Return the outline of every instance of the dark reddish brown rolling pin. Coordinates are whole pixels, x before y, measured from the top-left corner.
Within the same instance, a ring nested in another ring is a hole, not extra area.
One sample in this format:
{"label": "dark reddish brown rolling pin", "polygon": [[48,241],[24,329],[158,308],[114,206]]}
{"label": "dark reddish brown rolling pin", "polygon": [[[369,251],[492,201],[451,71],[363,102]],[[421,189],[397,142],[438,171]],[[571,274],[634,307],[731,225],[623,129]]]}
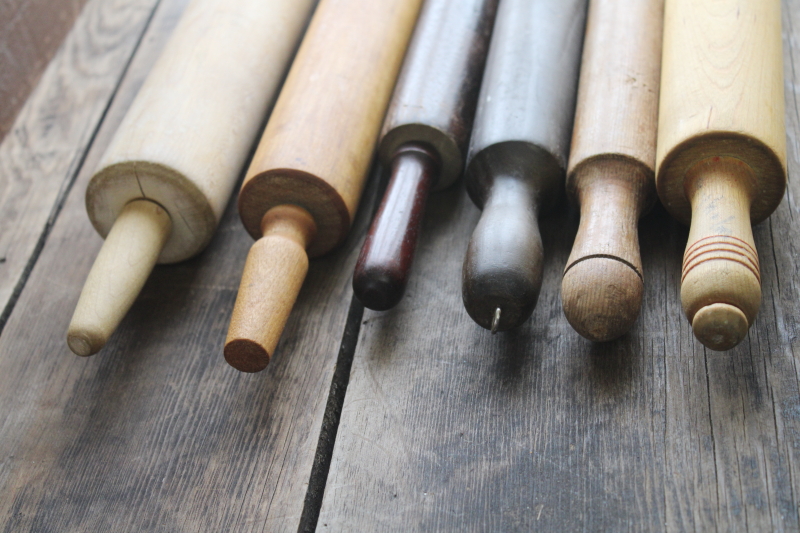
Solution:
{"label": "dark reddish brown rolling pin", "polygon": [[384,123],[379,154],[382,163],[391,173],[387,190],[364,243],[354,272],[353,285],[355,295],[366,307],[376,310],[389,310],[402,299],[413,260],[428,193],[451,185],[461,173],[498,0],[428,0],[423,8]]}
{"label": "dark reddish brown rolling pin", "polygon": [[499,8],[481,90],[470,147],[470,155],[465,178],[470,197],[483,212],[470,240],[464,262],[462,277],[462,297],[469,315],[480,325],[495,332],[517,327],[531,315],[540,292],[543,270],[543,253],[537,218],[540,211],[555,204],[562,191],[574,111],[586,11],[586,0],[503,0]]}

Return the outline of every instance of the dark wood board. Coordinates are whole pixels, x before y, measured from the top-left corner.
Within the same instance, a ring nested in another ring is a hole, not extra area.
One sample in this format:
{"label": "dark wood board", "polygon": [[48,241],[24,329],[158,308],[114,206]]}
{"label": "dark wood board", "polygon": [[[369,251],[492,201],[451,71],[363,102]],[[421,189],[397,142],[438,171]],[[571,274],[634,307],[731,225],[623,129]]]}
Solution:
{"label": "dark wood board", "polygon": [[[88,178],[187,1],[162,0],[93,142],[85,161],[0,338],[0,531],[122,531],[297,531],[300,522],[338,352],[351,302],[350,278],[367,220],[360,212],[350,239],[337,251],[311,263],[308,276],[272,362],[266,371],[253,375],[240,373],[224,363],[222,348],[245,257],[252,240],[243,229],[232,200],[211,246],[195,259],[177,265],[157,267],[124,322],[101,353],[88,359],[75,357],[66,347],[65,332],[81,287],[102,241],[89,224],[82,201]],[[375,179],[365,195],[366,206],[375,202]]]}
{"label": "dark wood board", "polygon": [[673,221],[659,205],[639,226],[646,286],[642,313],[630,334],[613,343],[594,345],[571,330],[563,315],[559,293],[561,274],[577,229],[577,211],[566,208],[541,222],[546,260],[543,288],[534,316],[519,330],[494,337],[474,324],[463,309],[460,294],[461,261],[478,213],[459,188],[431,197],[415,268],[404,301],[391,312],[365,312],[317,529],[327,531],[797,531],[800,482],[800,386],[795,353],[800,312],[796,263],[800,255],[796,199],[800,166],[800,113],[794,91],[800,71],[800,1],[784,1],[787,122],[789,149],[789,191],[775,215],[754,229],[764,278],[762,309],[747,339],[731,352],[712,352],[695,340],[679,304],[680,263],[689,230]]}

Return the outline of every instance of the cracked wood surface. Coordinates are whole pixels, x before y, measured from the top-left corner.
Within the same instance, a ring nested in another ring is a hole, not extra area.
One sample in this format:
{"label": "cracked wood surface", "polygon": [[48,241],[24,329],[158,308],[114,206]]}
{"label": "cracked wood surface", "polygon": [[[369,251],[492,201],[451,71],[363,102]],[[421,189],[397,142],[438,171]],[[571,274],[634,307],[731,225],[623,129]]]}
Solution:
{"label": "cracked wood surface", "polygon": [[320,531],[531,531],[797,531],[800,482],[800,380],[795,355],[798,346],[800,230],[795,222],[800,166],[800,122],[796,94],[800,87],[800,0],[784,1],[784,44],[789,152],[789,191],[773,217],[753,228],[763,271],[763,299],[759,315],[745,342],[730,352],[711,352],[696,341],[682,312],[679,297],[681,259],[689,230],[670,219],[660,205],[642,220],[640,234],[646,288],[642,313],[629,335],[605,345],[593,345],[573,331],[560,311],[560,276],[577,229],[577,211],[567,209],[541,222],[546,261],[542,295],[532,318],[519,331],[492,336],[471,322],[462,306],[459,289],[461,265],[469,234],[479,215],[460,189],[432,198],[418,251],[417,266],[402,304],[387,313],[365,312],[318,524]]}
{"label": "cracked wood surface", "polygon": [[[125,320],[102,352],[86,360],[72,355],[65,344],[65,331],[86,275],[102,242],[88,221],[83,200],[86,184],[107,144],[188,0],[163,0],[149,4],[155,14],[87,153],[72,187],[0,338],[0,531],[296,531],[299,525],[334,368],[351,301],[350,278],[367,221],[363,213],[357,217],[352,237],[336,252],[313,262],[274,359],[266,371],[253,375],[238,373],[223,361],[222,348],[245,257],[252,240],[242,227],[232,199],[211,245],[195,259],[175,265],[157,267]],[[47,138],[31,141],[37,151],[58,150],[60,145]],[[39,106],[71,108],[70,102],[54,97]],[[374,200],[374,185],[365,192],[366,206]],[[78,21],[77,31],[84,31],[86,21]],[[70,114],[56,122],[73,120]],[[30,119],[36,128],[42,119]],[[33,116],[44,111],[34,106]],[[87,92],[86,99],[100,98]]]}

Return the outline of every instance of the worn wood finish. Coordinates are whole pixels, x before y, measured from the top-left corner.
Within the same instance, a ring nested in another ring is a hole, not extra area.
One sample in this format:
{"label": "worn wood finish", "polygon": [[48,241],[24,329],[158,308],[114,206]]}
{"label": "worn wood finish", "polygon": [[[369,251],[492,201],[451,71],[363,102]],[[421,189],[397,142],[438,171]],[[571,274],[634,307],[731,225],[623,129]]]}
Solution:
{"label": "worn wood finish", "polygon": [[62,0],[55,2],[51,0],[0,0],[0,141],[10,131],[18,113],[35,87],[46,68],[72,27],[87,0]]}
{"label": "worn wood finish", "polygon": [[800,251],[798,207],[800,160],[800,117],[795,89],[800,84],[800,1],[784,1],[786,96],[789,146],[789,193],[769,220],[753,228],[760,258],[764,304],[744,343],[723,354],[708,350],[695,339],[678,303],[681,259],[688,233],[659,206],[640,221],[642,269],[647,278],[641,315],[628,334],[607,344],[591,344],[572,330],[559,308],[558,284],[578,225],[577,212],[543,220],[545,259],[543,289],[532,319],[513,332],[492,336],[452,310],[458,305],[458,256],[479,213],[454,190],[428,209],[413,277],[403,301],[388,313],[365,312],[319,522],[319,531],[797,531],[800,527],[800,375],[796,361],[800,340],[800,276],[796,267]]}
{"label": "worn wood finish", "polygon": [[[329,252],[345,239],[359,202],[381,125],[421,4],[421,0],[389,0],[378,2],[359,0],[322,0],[316,10],[249,168],[239,195],[239,212],[246,229],[257,240],[263,238],[264,217],[275,207],[288,204],[300,207],[311,214],[316,229],[307,247],[308,256],[313,257]],[[247,271],[269,274],[256,279],[243,278],[225,346],[225,359],[240,370],[253,372],[263,368],[272,356],[296,293],[277,286],[271,281],[297,276],[308,258],[300,254],[282,254],[271,257],[267,247],[259,247],[259,253],[248,255],[251,261],[266,261],[263,265],[246,267]]]}
{"label": "worn wood finish", "polygon": [[[199,252],[209,242],[247,158],[267,110],[279,88],[313,6],[313,0],[285,0],[267,3],[257,0],[239,1],[232,6],[228,0],[194,0],[188,7],[164,51],[147,78],[102,159],[86,190],[86,206],[91,222],[102,236],[110,235],[130,203],[144,199],[160,206],[171,221],[166,235],[147,231],[147,227],[159,224],[157,211],[150,209],[151,221],[141,217],[139,235],[150,235],[150,242],[141,242],[140,251],[154,251],[159,262],[168,263],[184,260]],[[132,303],[148,274],[141,268],[145,260],[127,256],[140,268],[118,268],[118,263],[97,260],[68,331],[68,344],[90,354],[99,351]],[[97,279],[103,279],[104,291],[95,291]],[[119,241],[107,244],[112,250],[126,244]],[[118,234],[136,238],[136,229]]]}
{"label": "worn wood finish", "polygon": [[13,131],[0,145],[0,276],[0,323],[5,321],[47,234],[83,162],[83,157],[96,131],[97,125],[112,98],[129,59],[140,41],[142,33],[157,0],[89,0],[72,30],[43,75],[39,84],[20,112]]}
{"label": "worn wood finish", "polygon": [[562,297],[564,313],[572,326],[583,336],[594,341],[607,341],[619,337],[629,330],[639,314],[644,283],[638,242],[637,221],[656,198],[654,177],[664,0],[639,1],[628,4],[605,0],[595,0],[590,3],[567,179],[567,193],[581,207],[581,224],[562,279]]}
{"label": "worn wood finish", "polygon": [[[374,310],[386,310],[397,304],[403,295],[412,264],[426,199],[430,189],[443,189],[451,184],[461,175],[498,0],[473,0],[458,2],[446,0],[430,0],[424,5],[407,53],[384,124],[379,153],[384,166],[392,172],[384,197],[366,239],[354,275],[354,293],[364,305]],[[427,146],[432,153],[419,164],[419,145]]]}
{"label": "worn wood finish", "polygon": [[[743,339],[756,314],[761,297],[758,256],[752,242],[750,223],[763,221],[778,206],[786,187],[786,155],[783,76],[780,31],[780,0],[667,0],[665,10],[664,44],[657,155],[657,191],[666,208],[683,223],[693,222],[684,258],[681,295],[683,307],[696,335],[707,346],[716,350],[730,349]],[[722,204],[720,193],[736,200]]]}
{"label": "worn wood finish", "polygon": [[[0,530],[48,532],[233,531],[297,531],[335,363],[351,297],[349,279],[368,219],[358,216],[352,237],[340,250],[313,263],[270,370],[256,377],[238,373],[220,361],[219,355],[236,290],[236,283],[250,239],[242,230],[233,201],[227,207],[217,234],[203,255],[178,265],[156,267],[132,309],[110,341],[104,358],[77,359],[65,347],[62,336],[82,283],[102,242],[86,218],[82,194],[96,165],[184,7],[185,0],[163,0],[87,156],[86,161],[0,340],[0,458]],[[374,203],[374,188],[364,201]]]}
{"label": "worn wood finish", "polygon": [[543,259],[537,219],[542,208],[552,207],[561,195],[573,118],[587,3],[583,0],[529,2],[525,0],[504,0],[500,5],[494,29],[471,140],[469,162],[465,178],[471,198],[483,211],[464,258],[462,290],[464,306],[478,324],[494,332],[512,329],[528,319],[536,304],[541,287]]}

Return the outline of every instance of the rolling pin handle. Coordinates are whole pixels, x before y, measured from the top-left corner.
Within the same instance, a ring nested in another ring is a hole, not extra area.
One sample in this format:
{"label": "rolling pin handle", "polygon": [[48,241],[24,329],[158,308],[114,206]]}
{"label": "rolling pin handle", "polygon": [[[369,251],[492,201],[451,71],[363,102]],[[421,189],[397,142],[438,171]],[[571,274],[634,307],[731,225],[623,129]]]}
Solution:
{"label": "rolling pin handle", "polygon": [[391,175],[385,194],[364,242],[354,271],[353,286],[356,297],[368,308],[380,311],[391,309],[403,298],[414,256],[428,193],[440,167],[439,159],[434,151],[419,143],[405,143],[392,156]]}
{"label": "rolling pin handle", "polygon": [[274,351],[307,273],[309,262],[306,249],[316,234],[316,224],[310,213],[301,207],[290,205],[280,205],[269,210],[262,219],[261,225],[262,237],[252,246],[247,258],[229,328],[224,350],[225,359],[233,367],[243,372],[258,372],[266,367]]}
{"label": "rolling pin handle", "polygon": [[145,199],[137,199],[127,203],[113,225],[87,278],[67,332],[67,344],[74,353],[81,356],[88,356],[98,352],[105,344],[134,302],[149,276],[171,232],[172,224],[169,214],[158,203]]}
{"label": "rolling pin handle", "polygon": [[530,317],[536,304],[541,287],[543,272],[543,248],[537,220],[537,206],[533,186],[527,180],[506,176],[497,176],[493,181],[479,221],[471,237],[465,257],[462,273],[462,296],[465,307],[472,319],[485,329],[495,331],[506,331],[518,326]]}
{"label": "rolling pin handle", "polygon": [[649,202],[652,178],[646,175],[641,166],[625,161],[610,160],[593,162],[580,169],[575,176],[575,189],[581,212],[579,229],[562,280],[562,306],[568,322],[582,336],[594,342],[606,342],[620,337],[630,330],[640,312],[644,286],[637,226],[639,216]]}
{"label": "rolling pin handle", "polygon": [[744,339],[757,314],[761,299],[761,284],[759,263],[752,232],[750,213],[751,205],[756,192],[756,181],[752,168],[741,160],[731,157],[711,157],[696,163],[686,174],[684,186],[692,208],[691,227],[683,262],[681,289],[681,298],[684,311],[692,326],[695,336],[708,348],[721,351],[731,349]]}

